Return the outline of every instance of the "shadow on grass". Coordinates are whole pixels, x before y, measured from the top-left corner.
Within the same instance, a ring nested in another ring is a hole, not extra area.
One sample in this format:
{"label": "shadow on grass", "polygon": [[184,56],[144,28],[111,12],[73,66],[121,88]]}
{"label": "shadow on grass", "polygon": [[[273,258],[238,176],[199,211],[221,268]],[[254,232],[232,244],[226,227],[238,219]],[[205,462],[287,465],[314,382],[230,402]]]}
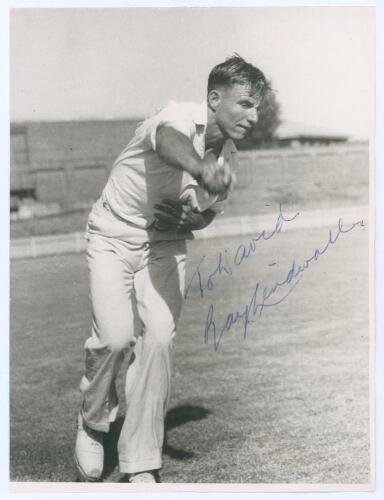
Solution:
{"label": "shadow on grass", "polygon": [[188,422],[200,420],[206,418],[211,412],[205,408],[199,406],[183,405],[172,409],[167,414],[165,424],[165,436],[163,449],[163,453],[174,459],[181,460],[189,459],[193,457],[195,453],[184,450],[175,448],[167,443],[167,432],[172,429]]}
{"label": "shadow on grass", "polygon": [[[191,459],[195,453],[180,449],[175,448],[167,443],[167,432],[174,428],[189,422],[200,420],[206,418],[211,412],[205,408],[199,406],[185,405],[173,408],[168,411],[165,422],[165,436],[163,448],[163,453],[174,459],[181,460]],[[118,465],[118,460],[117,445],[124,419],[124,417],[119,417],[115,422],[111,424],[110,430],[104,439],[105,463],[103,476],[109,476]]]}

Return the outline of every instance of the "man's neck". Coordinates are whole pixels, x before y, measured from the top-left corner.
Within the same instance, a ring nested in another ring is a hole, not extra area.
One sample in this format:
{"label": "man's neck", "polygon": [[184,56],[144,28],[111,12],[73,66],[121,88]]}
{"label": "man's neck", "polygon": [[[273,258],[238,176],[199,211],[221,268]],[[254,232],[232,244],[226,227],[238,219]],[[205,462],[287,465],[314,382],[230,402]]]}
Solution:
{"label": "man's neck", "polygon": [[219,150],[224,143],[225,139],[222,132],[216,123],[214,114],[208,105],[207,114],[207,124],[205,138],[205,149],[208,150],[208,149]]}

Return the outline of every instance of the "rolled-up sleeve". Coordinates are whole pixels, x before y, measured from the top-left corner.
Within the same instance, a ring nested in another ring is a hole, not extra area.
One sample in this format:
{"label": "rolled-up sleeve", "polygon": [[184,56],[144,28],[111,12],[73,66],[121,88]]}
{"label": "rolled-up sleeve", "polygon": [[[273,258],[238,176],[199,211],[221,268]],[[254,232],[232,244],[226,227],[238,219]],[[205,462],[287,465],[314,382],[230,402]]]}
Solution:
{"label": "rolled-up sleeve", "polygon": [[146,125],[146,137],[154,151],[156,150],[156,134],[159,127],[165,125],[173,128],[179,132],[190,138],[192,137],[194,129],[193,128],[194,125],[189,112],[185,107],[171,100],[167,105],[167,106],[154,116],[148,119]]}

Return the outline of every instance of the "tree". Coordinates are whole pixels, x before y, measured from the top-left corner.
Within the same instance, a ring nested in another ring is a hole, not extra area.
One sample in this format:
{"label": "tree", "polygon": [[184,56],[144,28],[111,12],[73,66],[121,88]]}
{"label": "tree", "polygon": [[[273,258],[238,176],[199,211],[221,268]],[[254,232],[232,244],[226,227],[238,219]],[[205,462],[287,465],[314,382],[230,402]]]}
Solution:
{"label": "tree", "polygon": [[258,110],[258,121],[253,128],[249,137],[237,143],[238,149],[249,149],[271,147],[275,145],[275,133],[278,127],[281,123],[281,106],[276,97],[276,91],[270,89],[266,94]]}

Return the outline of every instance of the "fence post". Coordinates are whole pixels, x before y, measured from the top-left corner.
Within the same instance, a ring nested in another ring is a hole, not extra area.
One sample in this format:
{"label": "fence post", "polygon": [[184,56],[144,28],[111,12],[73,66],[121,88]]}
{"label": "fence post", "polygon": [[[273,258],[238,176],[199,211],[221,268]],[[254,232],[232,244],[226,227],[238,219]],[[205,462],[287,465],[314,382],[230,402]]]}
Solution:
{"label": "fence post", "polygon": [[81,233],[77,232],[75,234],[75,249],[76,253],[80,253],[82,251],[81,247],[81,243],[80,234]]}
{"label": "fence post", "polygon": [[30,243],[31,251],[31,256],[34,258],[38,257],[37,256],[37,250],[35,237],[31,237]]}

